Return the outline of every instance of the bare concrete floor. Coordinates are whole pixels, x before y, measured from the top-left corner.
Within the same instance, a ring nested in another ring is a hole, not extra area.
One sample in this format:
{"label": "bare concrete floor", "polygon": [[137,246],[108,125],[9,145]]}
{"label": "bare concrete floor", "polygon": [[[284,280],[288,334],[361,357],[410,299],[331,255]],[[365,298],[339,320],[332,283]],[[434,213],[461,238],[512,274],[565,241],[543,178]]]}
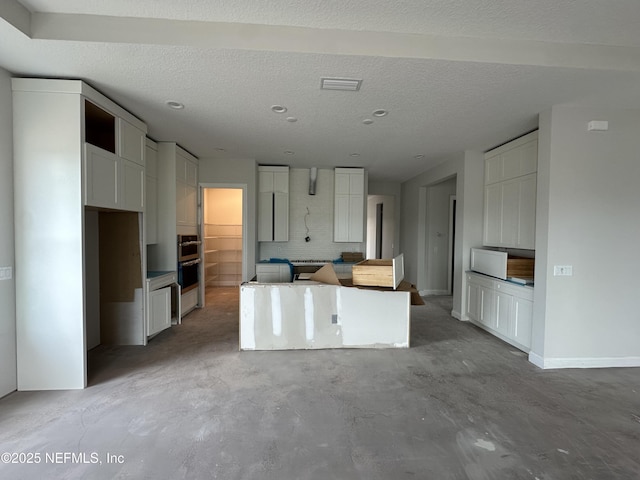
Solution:
{"label": "bare concrete floor", "polygon": [[238,352],[238,289],[222,288],[210,297],[211,306],[186,316],[183,325],[162,333],[145,347],[99,347],[90,353],[90,386],[83,391],[17,392],[0,400],[0,452],[27,453],[10,459],[40,461],[32,464],[0,464],[0,479],[135,479],[455,479],[640,479],[640,369],[616,369],[541,371],[528,362],[525,355],[473,326],[450,318],[451,300],[447,297],[426,297],[427,306],[412,307],[412,347],[407,350],[358,350],[263,352]]}

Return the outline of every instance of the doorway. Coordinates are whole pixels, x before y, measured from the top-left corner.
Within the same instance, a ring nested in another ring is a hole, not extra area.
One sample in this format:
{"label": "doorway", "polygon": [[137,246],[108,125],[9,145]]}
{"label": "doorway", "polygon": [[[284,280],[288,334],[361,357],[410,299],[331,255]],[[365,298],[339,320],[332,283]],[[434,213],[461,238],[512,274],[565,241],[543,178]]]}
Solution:
{"label": "doorway", "polygon": [[368,259],[386,259],[393,258],[395,230],[395,198],[391,195],[369,195],[367,201],[367,235],[366,254]]}
{"label": "doorway", "polygon": [[202,226],[203,256],[203,262],[202,280],[205,290],[203,298],[211,297],[212,290],[221,287],[234,287],[240,285],[243,280],[243,261],[244,239],[243,212],[243,200],[244,194],[242,188],[217,188],[203,188],[202,192],[203,218]]}

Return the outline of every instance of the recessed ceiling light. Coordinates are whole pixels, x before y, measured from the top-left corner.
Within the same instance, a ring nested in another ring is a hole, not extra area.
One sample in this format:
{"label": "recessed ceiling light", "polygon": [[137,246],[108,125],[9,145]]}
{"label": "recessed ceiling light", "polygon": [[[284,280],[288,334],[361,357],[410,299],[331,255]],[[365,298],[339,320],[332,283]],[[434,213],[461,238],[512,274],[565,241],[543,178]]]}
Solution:
{"label": "recessed ceiling light", "polygon": [[353,157],[358,157],[362,154],[356,153],[351,153],[350,156]]}
{"label": "recessed ceiling light", "polygon": [[176,101],[165,101],[166,105],[171,108],[177,110],[184,109],[184,104],[181,103]]}
{"label": "recessed ceiling light", "polygon": [[362,123],[366,125],[370,125],[371,124],[375,122],[371,119],[364,119]]}
{"label": "recessed ceiling light", "polygon": [[298,121],[299,120],[295,117],[294,117],[291,116],[286,118],[286,121],[293,123]]}
{"label": "recessed ceiling light", "polygon": [[329,78],[325,77],[321,79],[321,89],[330,90],[357,91],[361,88],[362,80],[358,79],[334,78]]}
{"label": "recessed ceiling light", "polygon": [[287,110],[287,108],[281,105],[273,105],[271,108],[271,110],[275,113],[285,113]]}
{"label": "recessed ceiling light", "polygon": [[383,117],[387,115],[388,113],[388,111],[383,109],[378,109],[373,112],[373,116],[378,117]]}
{"label": "recessed ceiling light", "polygon": [[289,150],[288,150],[284,152],[284,154],[289,155],[294,155],[294,152]]}
{"label": "recessed ceiling light", "polygon": [[417,159],[423,159],[424,157],[424,155],[422,154],[417,154],[419,155],[415,155],[414,158]]}

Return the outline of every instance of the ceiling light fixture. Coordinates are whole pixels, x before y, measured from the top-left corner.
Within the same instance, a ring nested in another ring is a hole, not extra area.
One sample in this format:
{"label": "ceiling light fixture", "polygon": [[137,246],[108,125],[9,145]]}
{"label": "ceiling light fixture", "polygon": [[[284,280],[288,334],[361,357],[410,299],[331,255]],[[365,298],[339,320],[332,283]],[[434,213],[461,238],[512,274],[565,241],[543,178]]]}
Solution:
{"label": "ceiling light fixture", "polygon": [[165,102],[167,106],[173,109],[177,110],[184,109],[185,105],[181,103],[176,101],[170,101],[170,100]]}
{"label": "ceiling light fixture", "polygon": [[294,123],[298,121],[299,120],[295,117],[289,116],[291,117],[287,117],[286,120],[287,122]]}
{"label": "ceiling light fixture", "polygon": [[383,109],[378,109],[373,112],[373,116],[378,117],[383,117],[387,115],[388,113],[388,111]]}
{"label": "ceiling light fixture", "polygon": [[352,153],[351,152],[350,157],[360,157],[361,154],[357,153]]}
{"label": "ceiling light fixture", "polygon": [[366,125],[370,125],[371,124],[375,122],[371,119],[364,119],[362,123]]}
{"label": "ceiling light fixture", "polygon": [[281,105],[273,105],[271,108],[271,110],[275,113],[285,113],[287,110],[287,108]]}
{"label": "ceiling light fixture", "polygon": [[333,78],[324,77],[321,80],[321,89],[330,90],[357,91],[361,88],[362,80],[360,79]]}

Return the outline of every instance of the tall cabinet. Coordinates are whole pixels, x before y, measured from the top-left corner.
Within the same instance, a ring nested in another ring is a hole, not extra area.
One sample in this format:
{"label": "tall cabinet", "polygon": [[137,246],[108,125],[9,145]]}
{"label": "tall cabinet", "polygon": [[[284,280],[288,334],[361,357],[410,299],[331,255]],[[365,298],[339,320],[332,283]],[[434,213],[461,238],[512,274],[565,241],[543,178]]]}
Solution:
{"label": "tall cabinet", "polygon": [[276,242],[289,240],[289,167],[285,166],[259,166],[259,172],[258,182],[259,186],[258,237],[258,241],[263,242]]}
{"label": "tall cabinet", "polygon": [[537,154],[538,132],[535,131],[495,149],[485,154],[485,176],[484,233],[483,244],[488,246],[523,249],[535,249],[535,215],[537,175]]}
{"label": "tall cabinet", "polygon": [[[149,254],[148,261],[150,270],[175,271],[178,265],[177,244],[177,234],[198,234],[197,209],[198,159],[174,142],[157,142],[157,185],[159,193],[157,199],[157,242],[148,249]],[[199,289],[192,289],[182,295],[181,306],[183,315],[194,309],[200,302],[198,294]]]}
{"label": "tall cabinet", "polygon": [[[112,101],[81,81],[14,78],[12,82],[13,91],[16,264],[16,318],[18,390],[74,389],[85,388],[87,381],[87,342],[95,336],[107,336],[119,343],[144,343],[144,327],[142,278],[145,268],[142,250],[142,232],[141,213],[144,209],[144,148],[146,125]],[[110,324],[109,310],[126,309],[125,325]],[[118,277],[127,278],[126,282],[111,281]],[[118,231],[121,235],[108,236],[109,231]],[[99,333],[93,332],[97,316]],[[100,242],[103,233],[110,239]],[[125,333],[117,330],[122,326],[126,327]],[[121,342],[120,333],[128,338]],[[87,250],[97,255],[88,257]]]}
{"label": "tall cabinet", "polygon": [[334,231],[334,242],[364,242],[365,215],[365,178],[364,169],[360,168],[335,168]]}

